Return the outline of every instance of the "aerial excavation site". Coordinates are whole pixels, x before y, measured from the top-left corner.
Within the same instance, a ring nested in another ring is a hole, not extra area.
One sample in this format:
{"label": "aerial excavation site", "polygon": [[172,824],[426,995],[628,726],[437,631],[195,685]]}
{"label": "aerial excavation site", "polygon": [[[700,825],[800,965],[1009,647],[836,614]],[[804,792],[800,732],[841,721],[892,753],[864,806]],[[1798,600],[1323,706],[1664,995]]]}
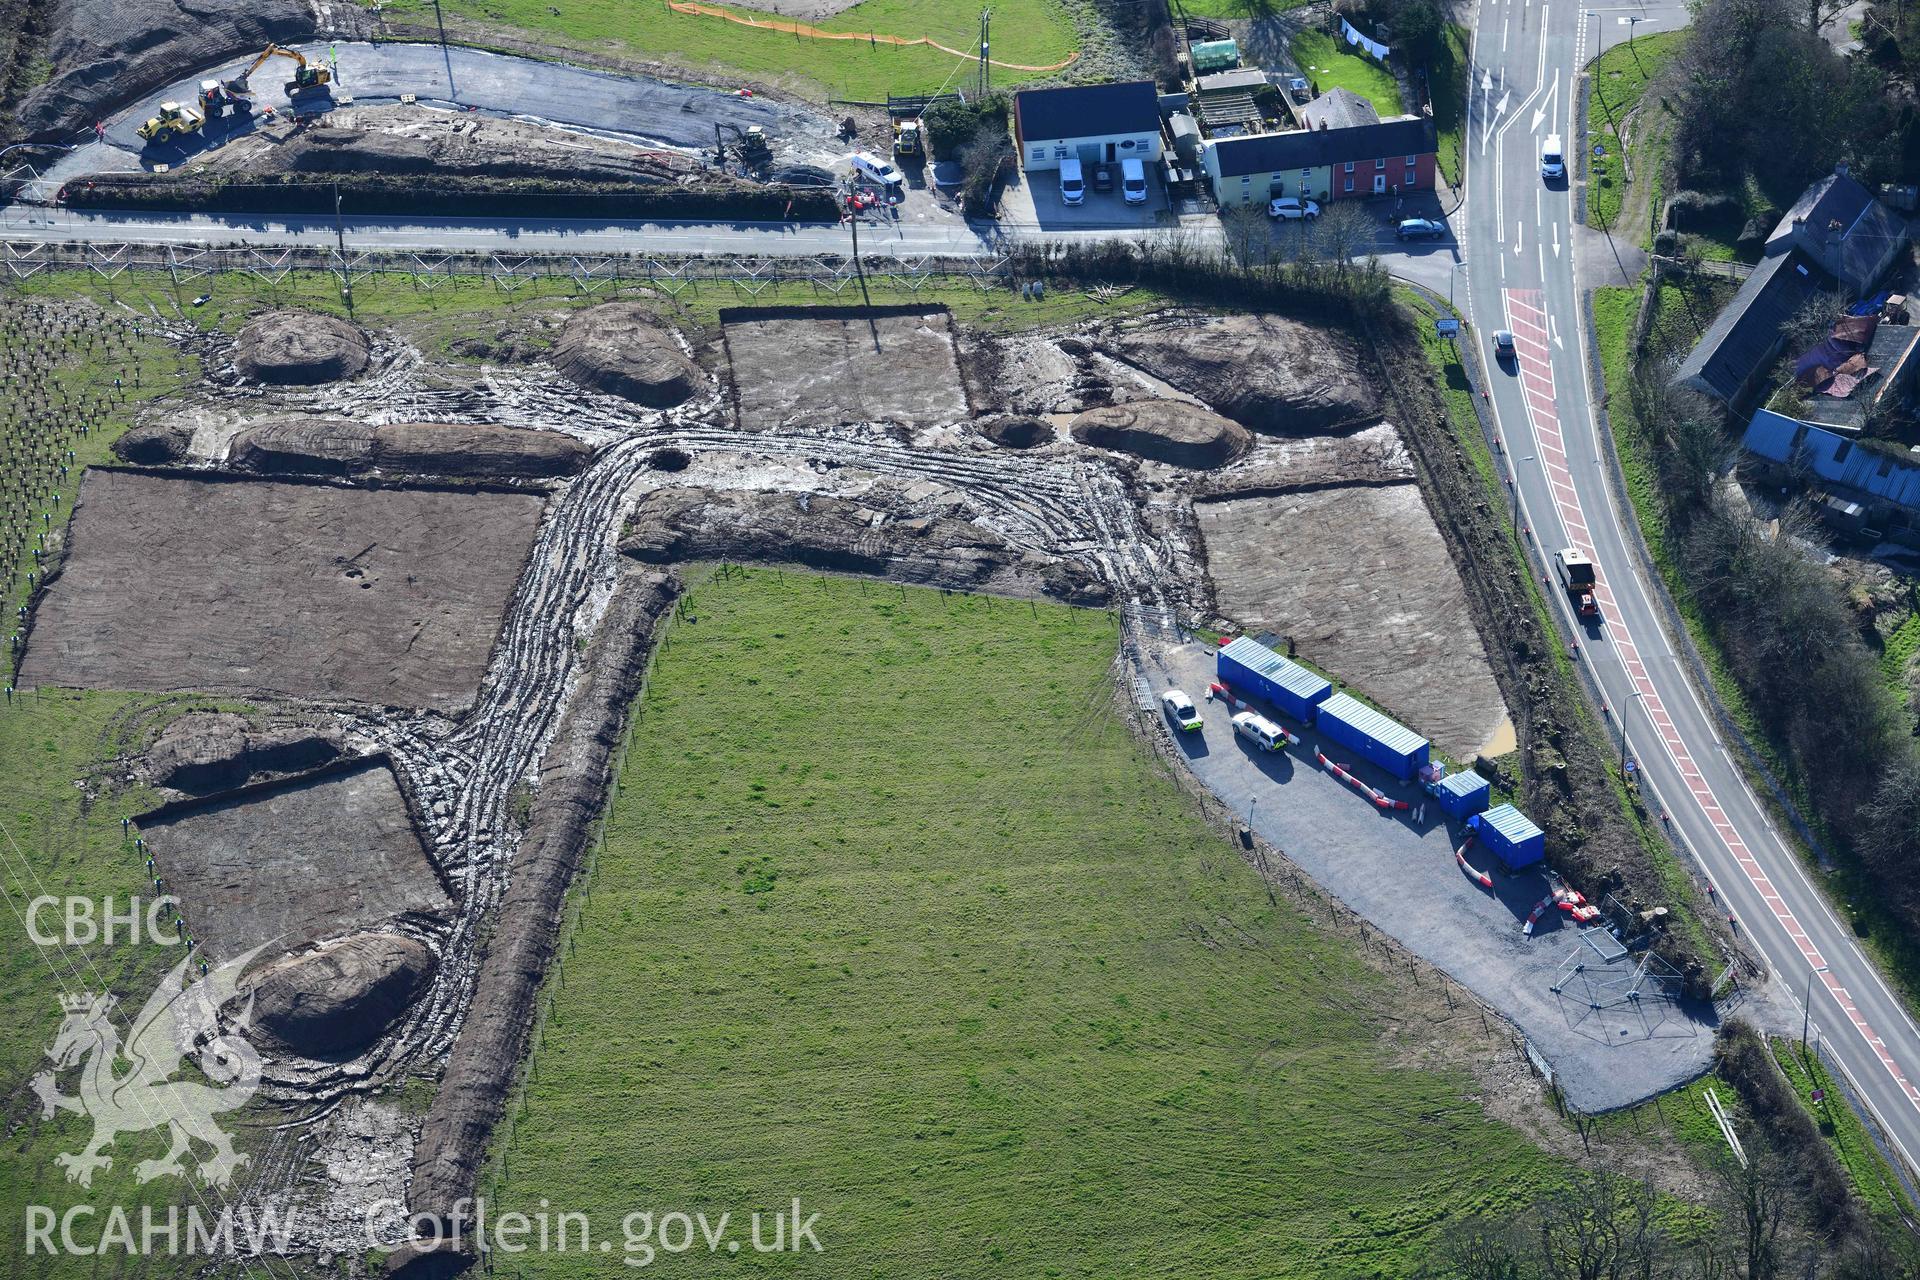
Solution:
{"label": "aerial excavation site", "polygon": [[[1516,8],[1527,56],[1507,55],[1501,7],[1399,2],[1199,11],[1030,0],[984,14],[933,0],[625,7],[19,2],[0,46],[0,534],[9,612],[0,740],[1,1273],[25,1277],[524,1278],[628,1275],[1429,1277],[1435,1280],[1920,1276],[1907,891],[1884,870],[1906,822],[1901,552],[1843,542],[1719,440],[1739,427],[1657,363],[1702,260],[1587,229],[1587,93],[1680,92],[1685,11],[1640,53]],[[1855,609],[1844,645],[1769,640],[1768,662],[1803,664],[1885,773],[1843,818],[1808,770],[1808,734],[1747,679],[1760,643],[1702,611],[1757,565],[1804,629]],[[1667,146],[1601,115],[1611,145]]]}

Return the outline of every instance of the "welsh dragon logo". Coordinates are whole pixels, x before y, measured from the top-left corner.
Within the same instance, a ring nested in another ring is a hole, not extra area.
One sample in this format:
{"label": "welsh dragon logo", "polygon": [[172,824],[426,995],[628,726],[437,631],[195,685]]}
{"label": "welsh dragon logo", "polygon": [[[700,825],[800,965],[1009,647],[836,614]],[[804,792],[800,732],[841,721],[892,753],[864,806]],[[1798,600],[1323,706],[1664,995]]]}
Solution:
{"label": "welsh dragon logo", "polygon": [[[244,1105],[256,1091],[262,1074],[259,1054],[241,1035],[251,1018],[251,999],[233,1030],[222,1034],[218,1009],[236,993],[241,972],[261,947],[220,965],[189,986],[185,977],[198,952],[190,952],[157,987],[135,1019],[124,1047],[113,1015],[118,1001],[110,994],[62,995],[63,1022],[46,1056],[54,1064],[29,1082],[41,1101],[43,1119],[63,1110],[93,1118],[93,1137],[82,1151],[55,1156],[70,1180],[89,1187],[94,1173],[111,1167],[112,1157],[105,1153],[119,1134],[166,1128],[171,1146],[164,1157],[139,1161],[134,1174],[141,1184],[166,1175],[186,1175],[183,1157],[193,1157],[199,1177],[210,1186],[225,1187],[249,1157],[236,1151],[213,1117]],[[82,1063],[77,1096],[59,1093],[57,1074]],[[188,1055],[195,1055],[207,1082],[172,1079]],[[203,1157],[195,1142],[212,1152]]]}

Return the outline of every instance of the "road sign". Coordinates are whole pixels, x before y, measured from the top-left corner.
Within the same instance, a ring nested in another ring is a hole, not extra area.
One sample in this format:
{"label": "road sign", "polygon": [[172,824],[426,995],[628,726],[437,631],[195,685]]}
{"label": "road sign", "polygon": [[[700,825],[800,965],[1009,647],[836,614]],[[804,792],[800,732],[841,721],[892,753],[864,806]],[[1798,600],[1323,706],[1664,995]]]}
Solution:
{"label": "road sign", "polygon": [[1625,771],[1630,778],[1637,770],[1637,761],[1630,758],[1626,761]]}
{"label": "road sign", "polygon": [[1825,1097],[1825,1093],[1823,1089],[1816,1087],[1811,1091],[1811,1101],[1816,1104],[1823,1102]]}
{"label": "road sign", "polygon": [[1454,318],[1437,318],[1435,322],[1436,332],[1440,335],[1453,335],[1458,333],[1460,326],[1459,320]]}

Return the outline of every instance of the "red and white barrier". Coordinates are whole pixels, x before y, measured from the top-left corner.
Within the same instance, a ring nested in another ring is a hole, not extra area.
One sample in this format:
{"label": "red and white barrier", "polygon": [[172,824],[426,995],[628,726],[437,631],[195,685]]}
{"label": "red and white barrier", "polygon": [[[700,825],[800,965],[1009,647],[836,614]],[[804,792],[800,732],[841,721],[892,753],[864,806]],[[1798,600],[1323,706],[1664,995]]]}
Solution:
{"label": "red and white barrier", "polygon": [[1317,747],[1315,753],[1318,764],[1352,786],[1382,810],[1407,810],[1411,807],[1409,802],[1391,798],[1378,791],[1353,774],[1345,767],[1328,759]]}
{"label": "red and white barrier", "polygon": [[1554,903],[1554,898],[1551,894],[1547,897],[1542,899],[1530,913],[1523,928],[1523,935],[1531,936],[1539,919]]}
{"label": "red and white barrier", "polygon": [[1457,863],[1466,874],[1483,888],[1491,890],[1494,886],[1491,875],[1472,866],[1465,857],[1465,849],[1473,841],[1470,834],[1467,841],[1454,850]]}

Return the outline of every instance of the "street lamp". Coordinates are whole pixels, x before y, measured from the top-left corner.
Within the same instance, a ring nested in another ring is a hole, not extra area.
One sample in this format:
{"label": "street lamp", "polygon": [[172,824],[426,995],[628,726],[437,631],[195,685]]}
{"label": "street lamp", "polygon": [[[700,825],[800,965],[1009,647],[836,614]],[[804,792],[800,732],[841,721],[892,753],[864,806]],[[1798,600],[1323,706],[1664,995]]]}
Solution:
{"label": "street lamp", "polygon": [[1823,964],[1809,969],[1803,1001],[1803,1026],[1802,1039],[1803,1055],[1807,1050],[1809,1029],[1811,989],[1815,975],[1827,973],[1830,967]]}

